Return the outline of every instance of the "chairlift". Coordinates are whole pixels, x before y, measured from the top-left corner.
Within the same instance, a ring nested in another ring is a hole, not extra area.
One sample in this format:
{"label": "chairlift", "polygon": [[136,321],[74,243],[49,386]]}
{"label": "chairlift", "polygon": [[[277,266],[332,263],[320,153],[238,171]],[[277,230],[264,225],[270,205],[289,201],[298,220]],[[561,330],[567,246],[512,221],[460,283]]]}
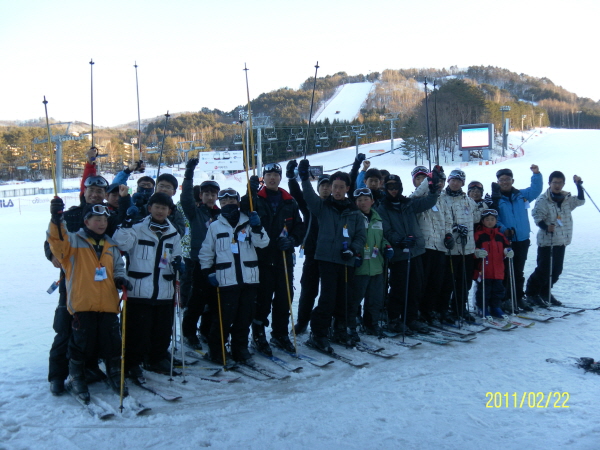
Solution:
{"label": "chairlift", "polygon": [[327,138],[327,140],[324,140],[322,144],[322,147],[326,148],[330,146],[330,142]]}
{"label": "chairlift", "polygon": [[272,156],[274,153],[271,143],[269,143],[269,147],[266,150],[266,155],[268,156]]}
{"label": "chairlift", "polygon": [[287,153],[288,152],[292,152],[293,150],[293,148],[290,141],[289,140],[286,148]]}
{"label": "chairlift", "polygon": [[265,129],[264,135],[265,135],[266,140],[271,141],[273,141],[277,140],[277,136],[275,128],[271,128],[273,129]]}
{"label": "chairlift", "polygon": [[303,129],[299,129],[298,133],[296,135],[296,139],[297,141],[301,141],[306,139],[304,130]]}
{"label": "chairlift", "polygon": [[375,134],[377,135],[381,135],[383,131],[382,130],[381,126],[380,126],[375,130]]}
{"label": "chairlift", "polygon": [[242,135],[240,135],[236,134],[233,139],[233,144],[236,145],[242,145],[243,143]]}
{"label": "chairlift", "polygon": [[302,144],[300,144],[302,143],[298,144],[296,148],[296,152],[301,154],[302,153],[304,152],[304,148]]}
{"label": "chairlift", "polygon": [[319,140],[316,140],[315,142],[315,146],[316,148],[320,148],[321,146],[321,144]]}

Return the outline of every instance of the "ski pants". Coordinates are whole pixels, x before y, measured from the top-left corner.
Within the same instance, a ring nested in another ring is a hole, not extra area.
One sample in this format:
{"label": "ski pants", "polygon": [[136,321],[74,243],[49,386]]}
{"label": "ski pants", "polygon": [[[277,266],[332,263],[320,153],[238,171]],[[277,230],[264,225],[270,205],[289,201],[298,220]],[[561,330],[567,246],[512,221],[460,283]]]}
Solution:
{"label": "ski pants", "polygon": [[318,337],[327,337],[332,317],[335,317],[337,323],[341,327],[346,325],[346,315],[355,315],[356,309],[347,312],[347,304],[350,300],[350,283],[354,275],[354,267],[325,261],[318,261],[320,278],[321,282],[320,287],[320,294],[317,306],[312,310],[310,323],[311,331]]}
{"label": "ski pants", "polygon": [[425,253],[421,255],[423,263],[424,281],[424,294],[420,306],[420,312],[428,317],[434,312],[441,314],[447,312],[447,302],[445,302],[441,294],[446,268],[446,256],[445,252],[430,249],[426,249]]}
{"label": "ski pants", "polygon": [[[389,279],[390,287],[388,309],[388,320],[391,321],[403,317],[406,309],[406,322],[408,323],[418,319],[418,313],[421,300],[423,296],[423,272],[422,257],[419,255],[410,259],[410,275],[408,272],[408,260],[403,260],[395,262],[389,264],[390,272]],[[408,299],[406,294],[407,282],[408,284]],[[407,305],[406,300],[409,300]]]}
{"label": "ski pants", "polygon": [[[528,254],[528,250],[530,245],[530,240],[528,239],[523,241],[515,241],[511,242],[511,247],[514,252],[513,262],[516,291],[516,298],[519,299],[523,298],[524,294],[524,286],[525,282],[524,273],[524,269]],[[510,294],[511,290],[510,285],[510,271],[508,261],[508,259],[505,259],[505,272],[504,283],[506,292],[505,299],[510,299]]]}
{"label": "ski pants", "polygon": [[186,308],[191,293],[192,287],[193,265],[194,261],[192,259],[184,257],[185,271],[181,273],[180,286],[181,305]]}
{"label": "ski pants", "polygon": [[216,304],[216,288],[211,285],[201,272],[201,268],[198,261],[191,261],[192,279],[192,288],[182,320],[183,335],[187,337],[195,335],[197,332],[198,321],[202,315],[201,334],[207,336],[209,332],[211,324],[210,313],[207,307],[210,304]]}
{"label": "ski pants", "polygon": [[[445,273],[442,290],[442,296],[444,304],[444,313],[449,308],[457,314],[461,314],[465,312],[468,307],[468,294],[473,282],[474,264],[474,258],[472,253],[468,255],[457,255],[445,256],[446,264]],[[456,289],[456,297],[454,294],[454,289]]]}
{"label": "ski pants", "polygon": [[297,322],[300,324],[308,324],[310,320],[312,310],[319,292],[319,267],[318,262],[312,257],[306,257],[303,266],[302,276],[300,281],[301,289],[298,306],[298,313]]}
{"label": "ski pants", "polygon": [[562,272],[566,247],[565,245],[551,247],[547,246],[543,247],[538,246],[537,253],[537,265],[534,271],[530,276],[527,282],[527,286],[526,291],[527,295],[540,295],[544,298],[547,298],[550,290],[550,256],[552,247],[552,287],[558,280]]}
{"label": "ski pants", "polygon": [[254,323],[267,327],[269,324],[268,316],[272,313],[271,321],[272,335],[277,336],[288,335],[288,329],[289,318],[288,287],[291,298],[290,301],[293,301],[293,261],[290,253],[286,253],[288,285],[286,287],[286,276],[283,258],[283,251],[281,259],[277,264],[263,264],[259,263],[259,277],[260,283],[258,287],[256,303],[256,311],[254,319]]}
{"label": "ski pants", "polygon": [[[487,309],[501,307],[501,304],[505,296],[505,290],[503,280],[487,279],[485,281],[485,306]],[[482,282],[478,281],[476,283],[477,287],[476,294],[476,304],[478,308],[482,309],[483,297],[482,298],[483,291]]]}
{"label": "ski pants", "polygon": [[255,310],[255,303],[257,295],[257,285],[253,284],[241,284],[218,288],[215,303],[209,306],[213,312],[211,315],[212,320],[210,330],[208,337],[208,343],[211,355],[221,357],[222,351],[221,326],[223,330],[223,338],[225,343],[231,334],[231,348],[233,353],[240,348],[247,348],[249,332]]}
{"label": "ski pants", "polygon": [[171,341],[174,310],[173,302],[169,300],[162,300],[160,305],[132,301],[130,298],[127,305],[126,334],[126,358],[127,368],[146,362],[150,364],[155,364],[169,357],[168,349]]}
{"label": "ski pants", "polygon": [[54,379],[61,380],[65,380],[69,374],[67,353],[71,332],[71,325],[72,317],[66,306],[66,291],[64,275],[59,285],[59,301],[54,313],[53,328],[56,333],[49,353],[49,361],[48,382]]}
{"label": "ski pants", "polygon": [[357,324],[356,310],[358,312],[361,301],[365,299],[364,309],[365,311],[365,316],[368,316],[371,322],[377,323],[380,319],[384,305],[384,273],[371,276],[367,275],[354,275],[350,288],[352,303],[349,307],[348,323],[348,327],[352,329],[356,328]]}
{"label": "ski pants", "polygon": [[119,358],[121,351],[121,337],[119,317],[117,313],[85,311],[73,314],[72,323],[72,333],[68,348],[69,358],[76,361],[86,361],[98,354],[105,361],[109,361],[114,358]]}

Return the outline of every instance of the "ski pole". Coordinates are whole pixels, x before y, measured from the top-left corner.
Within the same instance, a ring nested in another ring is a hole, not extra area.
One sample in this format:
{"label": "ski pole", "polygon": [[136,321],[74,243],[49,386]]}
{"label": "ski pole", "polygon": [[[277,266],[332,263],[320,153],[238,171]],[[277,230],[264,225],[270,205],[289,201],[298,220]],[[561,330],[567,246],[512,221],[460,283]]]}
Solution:
{"label": "ski pole", "polygon": [[482,286],[482,318],[486,319],[485,318],[486,295],[485,286],[485,259],[481,259],[481,266]]}
{"label": "ski pole", "polygon": [[56,166],[55,157],[53,154],[51,143],[51,135],[49,122],[47,109],[47,105],[48,101],[47,102],[45,95],[43,102],[45,110],[45,114],[47,133],[48,145],[48,149],[51,166],[53,181],[54,192],[55,198],[58,194],[57,190],[56,177]]}
{"label": "ski pole", "polygon": [[176,310],[177,306],[176,304],[176,300],[174,300],[173,305],[173,312],[172,335],[171,352],[170,365],[170,375],[169,382],[175,381],[173,379],[174,365],[174,354],[176,350]]}
{"label": "ski pole", "polygon": [[[450,248],[449,250],[448,248],[448,254],[450,265],[451,275],[453,287],[453,294],[455,302],[455,307],[458,315],[458,309],[459,309],[457,292],[455,276],[453,266],[453,261]],[[459,329],[461,329],[462,321],[460,317],[459,318]],[[445,305],[447,309],[449,305]]]}
{"label": "ski pole", "polygon": [[287,292],[289,311],[290,309],[291,324],[292,332],[294,340],[294,346],[296,355],[298,353],[297,348],[296,334],[295,329],[291,295],[289,283],[288,269],[287,262],[286,253],[283,249],[282,251],[284,266],[285,276]]}
{"label": "ski pole", "polygon": [[598,211],[600,212],[600,210],[587,191],[583,186],[581,183],[580,185],[582,189],[588,197],[592,202]]}
{"label": "ski pole", "polygon": [[404,324],[403,329],[403,338],[402,342],[405,342],[407,315],[408,299],[409,287],[410,273],[410,269],[411,257],[410,248],[407,247],[406,249],[408,253],[407,272],[406,276],[405,299],[404,311],[403,324]]}
{"label": "ski pole", "polygon": [[[345,295],[345,326],[348,337],[350,340],[350,336],[348,333],[349,318],[348,311],[349,307],[348,306],[348,266],[344,264],[345,270],[345,289],[344,287]],[[348,346],[348,342],[346,342],[346,346]]]}
{"label": "ski pole", "polygon": [[243,149],[243,153],[244,163],[246,171],[247,185],[248,196],[249,202],[250,212],[254,211],[253,207],[253,203],[252,192],[249,179],[249,171],[247,150],[246,143],[244,136],[243,121],[239,121],[241,128],[242,143]]}
{"label": "ski pole", "polygon": [[181,357],[182,363],[182,375],[183,379],[182,383],[184,384],[188,383],[185,377],[185,367],[184,348],[182,326],[181,302],[180,291],[180,271],[177,269],[176,274],[175,291],[176,305],[177,315],[179,320],[180,336]]}
{"label": "ski pole", "polygon": [[310,109],[308,125],[307,132],[307,144],[304,151],[303,159],[306,159],[307,154],[310,135],[310,130],[312,119],[312,115],[314,100],[317,78],[317,72],[319,67],[318,62],[318,60],[315,66],[315,73],[312,94],[311,105]]}
{"label": "ski pole", "polygon": [[222,316],[221,303],[220,288],[217,286],[218,311],[219,315],[219,319],[222,351],[223,365],[224,370],[228,370],[226,368],[226,359],[225,344],[223,324]]}
{"label": "ski pole", "polygon": [[256,167],[254,147],[253,131],[252,118],[251,105],[249,92],[248,77],[248,69],[245,62],[244,67],[246,82],[247,93],[248,109],[248,116],[250,131],[249,136],[250,134],[250,150],[252,153],[252,163],[253,175],[256,175]]}
{"label": "ski pole", "polygon": [[166,132],[168,120],[170,116],[168,110],[165,116],[165,122],[163,131],[163,135],[161,148],[159,158],[157,174],[157,180],[160,173],[160,172],[162,161]]}
{"label": "ski pole", "polygon": [[[142,160],[141,133],[141,127],[140,108],[139,97],[138,76],[137,69],[138,67],[137,62],[134,62],[135,73],[136,77],[136,88],[137,100],[138,122],[138,145],[139,159]],[[135,158],[132,151],[132,160],[135,161]]]}
{"label": "ski pole", "polygon": [[514,274],[514,266],[513,259],[509,257],[509,272],[511,295],[511,299],[512,313],[514,316],[517,309],[516,286]]}
{"label": "ski pole", "polygon": [[549,305],[551,304],[552,294],[552,284],[553,278],[552,274],[553,270],[553,232],[551,232],[550,235],[550,258],[549,275],[548,300],[547,304]]}
{"label": "ski pole", "polygon": [[123,303],[121,314],[122,322],[122,333],[121,356],[121,366],[120,389],[120,403],[119,407],[121,414],[123,411],[123,399],[125,380],[125,360],[126,338],[126,316],[127,294],[127,288],[124,286],[122,286],[122,297],[121,299]]}
{"label": "ski pole", "polygon": [[91,91],[90,89],[91,95],[91,136],[92,148],[94,145],[94,118],[93,114],[94,110],[93,103],[93,65],[95,64],[92,59],[91,59],[89,63],[90,65],[90,71]]}

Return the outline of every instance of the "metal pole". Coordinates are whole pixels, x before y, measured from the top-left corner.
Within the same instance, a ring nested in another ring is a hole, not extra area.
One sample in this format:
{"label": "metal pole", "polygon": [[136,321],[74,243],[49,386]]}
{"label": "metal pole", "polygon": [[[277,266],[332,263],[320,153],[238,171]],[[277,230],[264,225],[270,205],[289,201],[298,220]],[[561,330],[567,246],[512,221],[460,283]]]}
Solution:
{"label": "metal pole", "polygon": [[[51,164],[52,175],[53,179],[54,195],[57,196],[58,194],[56,178],[56,171],[55,160],[53,156],[52,147],[51,135],[48,116],[47,107],[48,102],[44,96],[43,104],[44,104],[46,120],[47,133],[48,145],[49,156]],[[41,164],[40,167],[41,169]]]}
{"label": "metal pole", "polygon": [[501,109],[502,115],[502,157],[506,156],[505,155],[505,145],[506,137],[505,139],[506,134],[505,125],[505,111],[502,107]]}
{"label": "metal pole", "polygon": [[165,140],[167,126],[168,120],[170,116],[168,110],[165,116],[165,122],[164,126],[162,143],[161,148],[158,165],[157,175],[157,179],[160,174],[160,171],[161,167],[164,148],[164,144]]}
{"label": "metal pole", "polygon": [[[139,159],[141,160],[143,159],[142,155],[141,138],[141,122],[140,111],[139,94],[138,79],[137,66],[138,68],[137,62],[134,62],[135,71],[136,79],[136,89],[137,99],[138,121],[138,145]],[[135,160],[135,156],[132,151],[132,161],[134,161]]]}
{"label": "metal pole", "polygon": [[426,115],[427,137],[427,154],[429,165],[429,169],[431,172],[431,158],[430,154],[431,150],[430,147],[430,128],[429,121],[428,104],[427,85],[427,81],[425,77],[424,86],[425,93],[426,107]]}
{"label": "metal pole", "polygon": [[311,103],[307,133],[307,141],[304,152],[303,159],[306,159],[307,151],[308,153],[308,148],[310,132],[310,128],[312,120],[312,115],[314,100],[314,96],[316,87],[317,77],[317,72],[319,67],[318,62],[318,60],[315,66],[315,73],[313,87]]}
{"label": "metal pole", "polygon": [[257,174],[256,173],[256,163],[254,153],[254,143],[253,132],[252,117],[250,97],[249,93],[248,78],[248,69],[245,64],[244,70],[245,72],[246,83],[247,91],[248,111],[249,131],[250,135],[249,146],[252,153],[252,160],[251,158],[252,163],[253,175]]}
{"label": "metal pole", "polygon": [[257,156],[257,174],[260,178],[262,175],[262,168],[263,164],[262,159],[262,142],[261,129],[259,126],[257,129],[257,146],[256,150]]}
{"label": "metal pole", "polygon": [[437,105],[437,95],[436,84],[436,80],[434,80],[434,111],[435,121],[436,143],[436,164],[439,165],[439,141],[438,126]]}
{"label": "metal pole", "polygon": [[93,103],[93,66],[95,63],[91,59],[89,63],[90,64],[90,68],[91,72],[90,71],[91,87],[91,134],[92,148],[94,145],[94,118],[93,114],[94,110]]}

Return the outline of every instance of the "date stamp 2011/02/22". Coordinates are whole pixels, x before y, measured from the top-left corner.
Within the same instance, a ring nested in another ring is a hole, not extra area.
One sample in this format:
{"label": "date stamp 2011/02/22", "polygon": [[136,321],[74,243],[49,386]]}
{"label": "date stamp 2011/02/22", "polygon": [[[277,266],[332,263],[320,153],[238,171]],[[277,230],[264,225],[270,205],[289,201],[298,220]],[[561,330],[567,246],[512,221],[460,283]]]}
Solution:
{"label": "date stamp 2011/02/22", "polygon": [[570,394],[566,392],[525,392],[519,393],[515,392],[511,393],[507,392],[487,392],[486,397],[487,401],[485,407],[488,408],[569,408],[568,402],[570,399]]}

